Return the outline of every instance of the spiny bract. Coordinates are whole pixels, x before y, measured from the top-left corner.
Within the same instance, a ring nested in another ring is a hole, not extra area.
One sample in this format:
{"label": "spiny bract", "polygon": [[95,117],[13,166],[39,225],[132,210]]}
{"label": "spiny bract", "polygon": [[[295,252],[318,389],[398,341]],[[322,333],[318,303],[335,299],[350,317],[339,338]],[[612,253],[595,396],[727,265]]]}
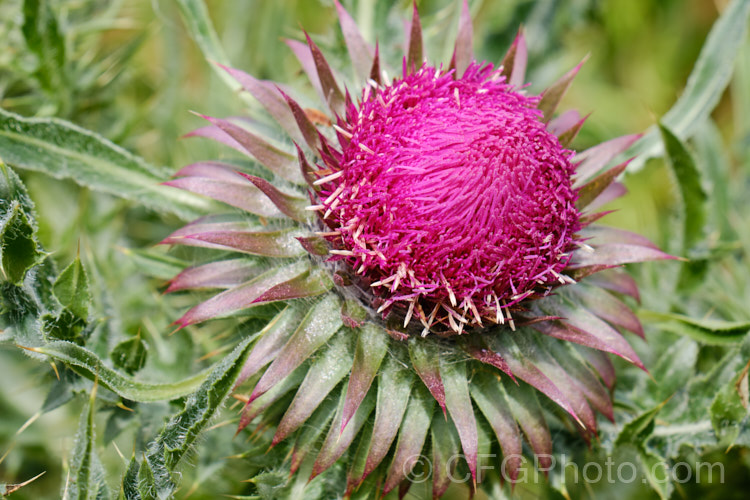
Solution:
{"label": "spiny bract", "polygon": [[[252,388],[241,418],[240,430],[260,418],[259,429],[275,426],[274,444],[291,443],[291,471],[308,470],[313,477],[325,472],[358,442],[348,455],[346,493],[369,488],[406,489],[418,454],[431,452],[434,495],[440,496],[450,483],[449,467],[465,467],[476,481],[478,450],[497,442],[506,458],[506,479],[515,480],[521,463],[521,430],[544,466],[551,449],[551,439],[537,390],[570,414],[572,424],[587,440],[596,433],[595,410],[613,419],[611,393],[615,380],[609,352],[643,367],[621,331],[644,335],[638,319],[618,295],[639,299],[635,281],[617,267],[630,262],[669,258],[646,239],[628,232],[594,224],[604,213],[597,208],[625,192],[616,179],[627,164],[605,168],[615,156],[626,150],[639,136],[620,137],[578,154],[566,149],[584,122],[574,110],[551,117],[580,64],[539,96],[529,96],[524,84],[526,44],[520,32],[500,66],[473,61],[469,8],[464,0],[453,58],[447,67],[431,65],[424,60],[420,20],[415,6],[401,76],[390,81],[382,70],[377,46],[373,52],[342,5],[336,3],[342,30],[358,79],[364,83],[355,102],[348,90],[344,92],[315,42],[287,41],[330,113],[305,109],[275,83],[259,80],[236,69],[225,68],[266,110],[295,143],[296,155],[280,148],[243,121],[206,117],[211,124],[190,134],[215,139],[250,156],[267,170],[250,172],[228,163],[205,161],[186,166],[167,184],[217,199],[244,211],[202,218],[170,235],[164,242],[233,251],[233,257],[188,268],[171,282],[169,291],[212,288],[224,291],[191,309],[176,322],[182,327],[274,302],[287,304],[261,331],[238,383]],[[449,460],[462,451],[463,461]]]}

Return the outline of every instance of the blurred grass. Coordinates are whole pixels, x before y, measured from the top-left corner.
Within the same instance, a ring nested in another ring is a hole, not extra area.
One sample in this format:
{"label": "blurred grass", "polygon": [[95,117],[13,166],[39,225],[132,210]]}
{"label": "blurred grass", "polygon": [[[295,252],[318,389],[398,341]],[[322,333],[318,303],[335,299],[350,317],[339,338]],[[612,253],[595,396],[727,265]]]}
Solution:
{"label": "blurred grass", "polygon": [[[1,0],[0,13],[0,107],[26,115],[59,116],[96,131],[155,163],[174,170],[191,161],[220,157],[227,152],[202,140],[180,140],[182,135],[203,123],[188,110],[223,116],[245,114],[241,100],[224,86],[187,34],[173,0],[60,0],[50,3],[59,20],[66,47],[65,80],[58,89],[42,86],[34,57],[25,49],[22,34],[21,0]],[[559,2],[543,0],[471,1],[478,58],[498,63],[522,22],[529,38],[531,88],[538,91],[586,56],[591,56],[562,104],[592,115],[573,146],[578,150],[615,136],[642,131],[668,110],[683,88],[699,50],[723,2],[704,0],[570,0]],[[173,304],[143,291],[159,284],[137,276],[137,270],[114,247],[148,247],[161,239],[178,224],[106,196],[92,193],[69,182],[57,182],[36,173],[23,174],[39,212],[41,239],[61,265],[71,261],[80,242],[89,265],[98,270],[98,290],[113,314],[122,319],[121,330],[134,334],[142,325],[144,317],[174,317]],[[47,469],[47,474],[13,498],[57,498],[64,473],[63,461],[70,447],[80,405],[67,405],[43,416],[17,437],[15,433],[39,408],[52,381],[47,370],[14,350],[0,346],[0,454],[14,446],[0,466],[0,480],[21,481]],[[259,77],[287,83],[301,82],[297,62],[280,38],[299,38],[303,26],[325,47],[333,48],[340,39],[332,0],[247,0],[242,2],[206,1],[226,53],[234,65]],[[748,193],[750,169],[750,48],[745,45],[734,81],[712,116],[725,143],[735,145],[723,151],[729,160],[726,238],[746,234],[746,214],[736,206]],[[669,242],[674,195],[664,162],[652,159],[642,171],[625,178],[631,194],[615,203],[608,223],[641,232],[663,246]],[[366,17],[362,30],[369,39],[382,32],[382,14],[390,4],[398,4],[407,16],[409,0],[363,0],[344,2],[353,14]],[[456,20],[443,14],[454,0],[425,0],[419,3],[427,26],[445,26],[452,31]],[[188,351],[209,352],[222,344],[186,333]],[[117,478],[124,465],[110,446],[104,458],[112,478]],[[716,289],[731,281],[746,296],[747,277],[733,275],[730,268]],[[157,319],[149,334],[159,336],[168,331],[166,321]],[[209,477],[203,478],[207,485],[190,498],[212,498]],[[447,58],[445,47],[434,47],[430,58]],[[538,492],[519,489],[518,497],[533,498]],[[230,479],[222,477],[214,487],[242,477],[236,471]],[[397,46],[402,39],[380,39],[380,43]],[[456,485],[454,493],[460,497],[466,491]],[[164,339],[169,350],[176,340]]]}

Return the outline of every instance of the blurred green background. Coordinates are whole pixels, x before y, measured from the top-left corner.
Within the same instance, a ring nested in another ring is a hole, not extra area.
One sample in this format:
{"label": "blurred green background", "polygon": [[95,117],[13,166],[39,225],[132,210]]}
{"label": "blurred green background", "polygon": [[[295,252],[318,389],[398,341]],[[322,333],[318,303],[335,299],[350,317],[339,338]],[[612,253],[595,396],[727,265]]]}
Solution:
{"label": "blurred green background", "polygon": [[[95,131],[172,173],[186,163],[228,155],[225,150],[199,139],[185,140],[180,136],[204,124],[190,110],[220,116],[244,115],[249,111],[238,94],[228,90],[187,32],[174,0],[54,0],[38,2],[0,0],[0,107],[25,116],[60,117]],[[721,0],[471,0],[477,58],[499,63],[521,24],[529,41],[531,90],[540,91],[588,54],[589,58],[562,105],[592,114],[573,146],[579,150],[619,135],[644,131],[669,109],[681,93],[706,36],[726,2]],[[78,249],[91,269],[103,314],[114,319],[122,334],[160,338],[165,350],[190,352],[197,361],[180,369],[185,373],[202,366],[224,345],[220,326],[209,333],[181,332],[182,339],[168,337],[169,323],[189,298],[164,299],[159,292],[164,280],[139,274],[139,263],[120,249],[150,247],[181,224],[126,202],[35,173],[21,172],[38,209],[41,241],[61,266],[73,259]],[[44,477],[15,494],[13,498],[58,498],[82,402],[81,398],[28,422],[38,412],[54,382],[48,365],[37,364],[9,345],[0,347],[0,482],[20,482],[46,470]],[[281,39],[302,37],[301,27],[310,32],[333,61],[345,57],[332,0],[214,0],[205,2],[231,64],[259,77],[303,88],[298,63]],[[738,242],[736,248],[749,248],[747,227],[750,166],[750,47],[745,40],[729,87],[701,134],[720,134],[722,165],[706,174],[712,186],[708,243]],[[675,195],[669,172],[660,158],[624,179],[632,193],[618,202],[607,222],[641,232],[668,250],[672,236]],[[745,253],[729,250],[696,291],[686,291],[681,311],[699,317],[713,312],[728,320],[748,319],[750,280]],[[230,426],[210,431],[189,461],[199,467],[187,471],[178,498],[211,498],[240,492],[247,464],[224,460],[226,450],[243,451],[243,443],[231,442]],[[399,26],[394,26],[386,14],[395,8],[408,17],[409,0],[352,0],[343,2],[358,21],[366,38],[394,51],[404,43]],[[457,1],[423,0],[419,2],[431,62],[448,61],[455,28]],[[707,488],[687,485],[674,490],[676,498],[741,498],[744,478],[750,476],[750,459],[744,448],[714,457],[728,464],[728,483]],[[30,47],[24,32],[24,7],[35,3],[52,38],[35,41],[45,47],[62,39],[62,49],[47,51],[42,59]],[[570,490],[573,497],[619,498],[652,497],[652,491],[638,484],[636,489]],[[662,301],[659,270],[647,265],[639,277],[647,300]],[[113,481],[125,468],[116,448],[108,445],[101,455]],[[98,415],[100,430],[117,425],[120,414],[123,427],[129,425],[124,410],[110,409]],[[675,338],[657,336],[643,358],[654,360]],[[532,498],[541,491],[521,485],[515,494]],[[153,412],[154,428],[170,409],[167,404]],[[112,443],[125,443],[149,431],[146,427]],[[452,494],[464,498],[466,491],[457,486]],[[699,153],[709,147],[696,141]],[[128,458],[132,449],[119,450]]]}

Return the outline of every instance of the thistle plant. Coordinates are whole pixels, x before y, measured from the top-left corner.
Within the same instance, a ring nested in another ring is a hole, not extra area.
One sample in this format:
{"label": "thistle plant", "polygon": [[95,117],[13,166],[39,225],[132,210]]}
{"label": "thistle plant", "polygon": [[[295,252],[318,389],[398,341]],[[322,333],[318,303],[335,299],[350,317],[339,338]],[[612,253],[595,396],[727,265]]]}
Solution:
{"label": "thistle plant", "polygon": [[[159,2],[156,30],[145,30],[119,53],[115,27],[137,26],[144,3],[10,1],[1,6],[0,40],[10,48],[0,62],[0,282],[0,495],[22,498],[257,498],[261,499],[451,497],[485,493],[489,498],[672,497],[677,486],[686,498],[743,488],[750,437],[747,240],[747,85],[750,75],[747,53],[730,72],[734,54],[742,54],[750,1],[725,1],[680,97],[659,122],[642,133],[613,137],[642,127],[628,109],[662,92],[646,85],[683,67],[658,49],[675,34],[646,18],[644,44],[655,53],[636,64],[637,96],[600,74],[603,47],[583,45],[594,56],[565,73],[554,62],[565,31],[612,13],[597,3],[511,2],[501,34],[497,3],[476,1],[410,2],[320,0],[331,11],[309,12],[311,2],[293,2],[304,29],[329,13],[339,21],[334,35],[293,31],[292,39],[276,42],[275,2],[258,2],[254,15],[235,29],[236,8],[194,0]],[[205,92],[181,85],[180,38],[188,34],[230,92]],[[247,28],[265,44],[220,43],[210,18],[234,35]],[[582,87],[591,90],[594,119],[562,107]],[[194,108],[204,126],[175,141],[189,127],[172,114]],[[654,19],[682,19],[670,3],[657,2]],[[617,20],[617,30],[630,55],[644,52]],[[113,141],[158,160],[188,166],[159,168]],[[290,73],[280,53],[289,49],[298,73]],[[639,0],[612,7],[614,13],[649,4]],[[571,85],[583,66],[592,79]],[[165,21],[181,14],[186,30]],[[474,36],[471,11],[483,20]],[[543,91],[534,85],[563,75]],[[249,73],[236,68],[249,53]],[[170,55],[163,65],[152,46]],[[229,109],[228,118],[204,114]],[[721,112],[710,114],[723,95]]]}
{"label": "thistle plant", "polygon": [[[352,446],[345,491],[352,495],[369,476],[385,493],[405,484],[419,454],[433,457],[433,496],[443,495],[458,455],[476,483],[479,448],[498,445],[509,462],[509,480],[515,480],[522,460],[522,430],[533,452],[542,457],[551,454],[552,440],[537,398],[546,396],[568,414],[566,422],[588,441],[597,435],[596,411],[613,420],[611,394],[616,378],[608,352],[644,369],[622,332],[644,336],[640,321],[620,297],[639,298],[635,282],[618,267],[628,263],[671,258],[642,236],[598,224],[601,206],[623,194],[623,186],[616,180],[628,164],[608,165],[640,136],[620,137],[578,153],[566,148],[586,120],[573,111],[556,114],[557,105],[579,69],[580,64],[539,95],[530,95],[525,83],[526,43],[521,31],[500,65],[474,61],[469,5],[464,1],[453,57],[449,63],[433,65],[424,59],[419,13],[415,5],[400,73],[391,79],[381,64],[378,47],[373,50],[362,38],[348,12],[336,4],[352,67],[359,69],[363,88],[342,87],[318,46],[307,36],[306,44],[289,42],[327,111],[306,110],[281,86],[224,66],[294,140],[296,156],[233,120],[204,116],[211,124],[189,135],[213,138],[249,156],[267,169],[261,177],[220,162],[200,162],[183,167],[167,185],[213,198],[247,212],[206,216],[174,232],[162,243],[213,248],[233,255],[186,269],[171,282],[170,291],[211,288],[224,290],[187,311],[176,323],[183,327],[278,302],[282,309],[261,332],[238,379],[238,391],[248,393],[238,430],[271,415],[281,415],[271,443],[292,442],[291,472],[310,462],[312,478],[334,465]],[[489,425],[491,435],[480,435],[480,419]]]}

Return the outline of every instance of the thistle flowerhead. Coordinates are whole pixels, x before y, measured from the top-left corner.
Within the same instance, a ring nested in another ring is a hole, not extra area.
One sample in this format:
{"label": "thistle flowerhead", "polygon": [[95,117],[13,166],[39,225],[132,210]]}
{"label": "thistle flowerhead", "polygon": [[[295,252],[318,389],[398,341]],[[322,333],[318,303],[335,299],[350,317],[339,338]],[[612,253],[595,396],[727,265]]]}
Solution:
{"label": "thistle flowerhead", "polygon": [[568,264],[580,225],[571,178],[575,171],[569,160],[571,152],[564,149],[556,136],[547,129],[542,112],[536,109],[540,99],[508,84],[500,68],[472,62],[460,77],[455,71],[425,65],[411,72],[404,61],[403,77],[383,86],[375,83],[364,88],[359,104],[350,103],[337,129],[341,138],[341,159],[329,156],[318,196],[322,222],[332,231],[326,237],[346,264],[372,291],[372,302],[380,304],[378,311],[398,313],[407,328],[411,318],[418,318],[423,333],[461,333],[466,329],[503,321],[517,303],[545,295],[565,278],[561,274]]}
{"label": "thistle flowerhead", "polygon": [[[419,15],[415,9],[398,77],[388,79],[378,52],[363,40],[353,20],[337,2],[340,23],[361,87],[342,87],[317,44],[288,41],[328,112],[303,108],[287,89],[231,68],[225,68],[264,108],[295,146],[286,149],[243,121],[206,117],[211,124],[191,134],[215,139],[251,157],[258,164],[250,169],[207,160],[184,167],[168,184],[217,199],[241,210],[203,218],[170,235],[164,242],[230,251],[231,256],[187,269],[171,282],[170,291],[213,288],[222,291],[191,309],[177,321],[180,327],[237,314],[267,315],[261,304],[282,304],[260,332],[241,375],[237,391],[248,391],[239,429],[251,424],[274,429],[272,445],[289,446],[291,472],[303,469],[312,477],[346,470],[346,492],[378,487],[387,492],[407,483],[416,455],[432,454],[434,492],[438,496],[448,487],[451,467],[463,467],[476,479],[479,447],[497,444],[508,459],[509,480],[519,474],[522,430],[532,450],[543,456],[551,452],[551,436],[538,396],[551,400],[571,416],[567,424],[588,439],[596,433],[596,410],[611,419],[614,370],[608,352],[643,367],[622,331],[643,335],[639,321],[621,297],[639,298],[635,284],[619,265],[669,257],[637,234],[597,225],[599,206],[625,193],[617,178],[627,164],[607,168],[638,136],[620,137],[579,153],[567,149],[584,121],[576,112],[554,113],[579,65],[538,96],[531,94],[524,81],[527,49],[520,33],[500,66],[474,61],[471,48],[471,24],[466,1],[462,5],[459,32],[451,62],[443,65],[424,61]],[[446,459],[461,452],[461,462]]]}

